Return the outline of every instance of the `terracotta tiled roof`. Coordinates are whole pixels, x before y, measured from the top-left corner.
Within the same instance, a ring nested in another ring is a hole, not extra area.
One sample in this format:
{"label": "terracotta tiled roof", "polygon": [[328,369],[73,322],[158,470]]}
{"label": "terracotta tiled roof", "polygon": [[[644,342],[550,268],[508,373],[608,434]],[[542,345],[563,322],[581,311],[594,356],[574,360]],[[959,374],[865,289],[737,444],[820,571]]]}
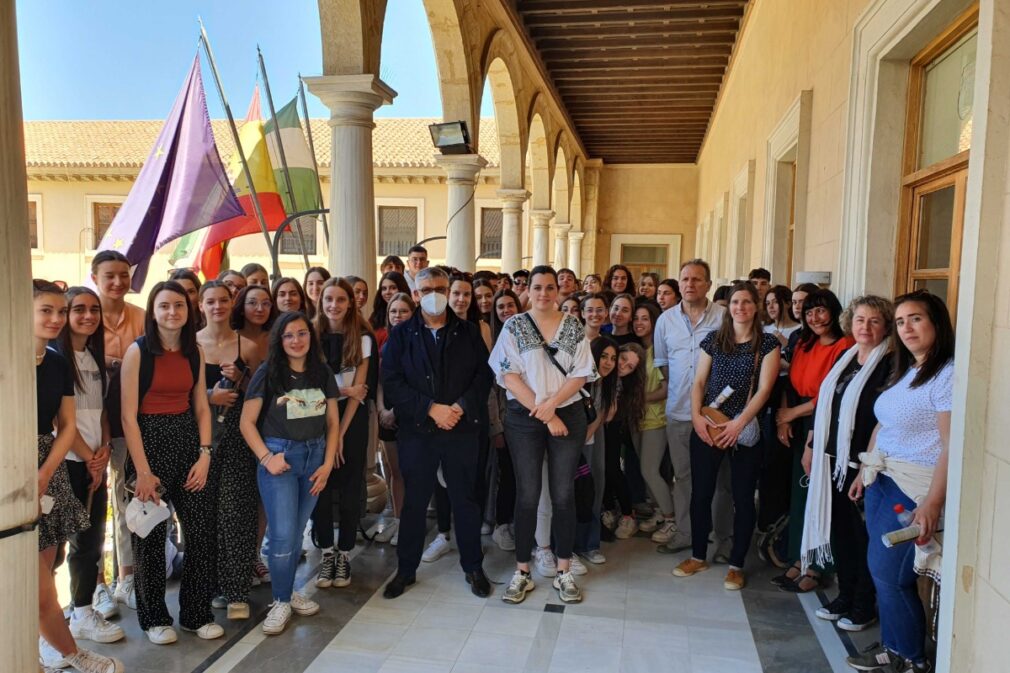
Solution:
{"label": "terracotta tiled roof", "polygon": [[[149,153],[163,122],[143,120],[139,121],[28,121],[24,123],[27,166],[31,168],[139,168]],[[434,168],[435,164],[428,125],[439,120],[428,118],[377,118],[373,138],[374,166],[382,168]],[[327,170],[330,165],[331,134],[326,119],[312,119],[311,124],[318,164]],[[496,126],[494,118],[483,118],[481,122],[481,153],[491,166],[499,166],[500,158]],[[213,120],[212,125],[221,155],[226,161],[235,147],[225,120]]]}

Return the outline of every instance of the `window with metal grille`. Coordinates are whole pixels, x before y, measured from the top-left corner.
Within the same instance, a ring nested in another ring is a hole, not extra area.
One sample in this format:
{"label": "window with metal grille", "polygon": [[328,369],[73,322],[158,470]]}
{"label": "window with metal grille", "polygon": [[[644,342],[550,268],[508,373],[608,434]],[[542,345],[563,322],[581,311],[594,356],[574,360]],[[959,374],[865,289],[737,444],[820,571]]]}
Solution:
{"label": "window with metal grille", "polygon": [[305,248],[305,253],[309,255],[316,255],[317,245],[316,230],[317,217],[313,216],[303,216],[293,221],[288,229],[281,236],[279,253],[284,254],[301,255],[302,251],[297,236],[296,227],[301,230]]}
{"label": "window with metal grille", "polygon": [[481,258],[500,258],[502,245],[503,212],[501,208],[481,208],[481,221],[480,254]]}
{"label": "window with metal grille", "polygon": [[92,234],[91,249],[98,249],[99,245],[121,206],[122,203],[92,202]]}
{"label": "window with metal grille", "polygon": [[379,206],[378,211],[379,226],[378,237],[378,252],[379,256],[394,255],[405,257],[416,240],[418,211],[417,207],[393,206]]}
{"label": "window with metal grille", "polygon": [[37,202],[29,199],[28,204],[28,221],[30,232],[31,249],[37,249],[39,246],[38,226],[37,213]]}

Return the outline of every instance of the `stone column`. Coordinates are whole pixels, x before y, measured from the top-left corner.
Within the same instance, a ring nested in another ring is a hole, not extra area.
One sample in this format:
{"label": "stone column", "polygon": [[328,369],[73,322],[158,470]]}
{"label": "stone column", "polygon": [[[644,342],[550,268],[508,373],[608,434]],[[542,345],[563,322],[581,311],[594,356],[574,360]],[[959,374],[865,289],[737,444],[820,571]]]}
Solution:
{"label": "stone column", "polygon": [[549,233],[550,221],[555,215],[554,211],[548,210],[532,210],[530,214],[533,230],[533,253],[532,266],[543,265],[549,263]]}
{"label": "stone column", "polygon": [[501,271],[511,274],[522,267],[522,217],[523,205],[530,196],[530,192],[524,189],[500,189],[497,193],[502,202],[503,217],[502,236]]}
{"label": "stone column", "polygon": [[568,234],[568,267],[573,270],[577,278],[581,278],[581,258],[582,242],[585,235],[584,231],[570,231]]}
{"label": "stone column", "polygon": [[355,275],[372,284],[376,283],[376,244],[372,146],[373,112],[382,105],[391,103],[397,93],[375,76],[367,75],[331,75],[304,78],[306,85],[330,110],[331,143],[330,227],[329,270],[338,276]]}
{"label": "stone column", "polygon": [[[0,3],[0,220],[3,224],[3,233],[0,237],[0,280],[3,284],[6,299],[0,303],[0,384],[6,392],[0,410],[0,425],[4,446],[3,468],[0,472],[0,529],[8,529],[35,521],[38,508],[37,477],[35,371],[33,360],[31,271],[24,146],[15,3]],[[30,529],[0,540],[0,555],[5,569],[0,578],[0,593],[5,599],[0,614],[0,651],[5,671],[39,671],[37,656],[38,594],[38,562],[37,533]]]}
{"label": "stone column", "polygon": [[554,232],[554,245],[553,264],[556,270],[567,266],[567,247],[568,233],[573,226],[569,223],[555,223],[553,228]]}
{"label": "stone column", "polygon": [[435,162],[447,173],[448,191],[448,201],[447,244],[446,265],[465,271],[474,272],[476,259],[475,205],[473,200],[477,174],[487,165],[487,160],[476,154],[464,155],[435,155]]}

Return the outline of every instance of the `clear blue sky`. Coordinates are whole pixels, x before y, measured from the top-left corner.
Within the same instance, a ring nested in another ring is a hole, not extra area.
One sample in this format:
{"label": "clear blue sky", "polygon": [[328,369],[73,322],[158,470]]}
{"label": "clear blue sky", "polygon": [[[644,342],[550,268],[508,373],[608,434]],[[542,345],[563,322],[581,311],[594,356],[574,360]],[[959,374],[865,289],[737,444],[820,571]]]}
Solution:
{"label": "clear blue sky", "polygon": [[[238,2],[183,0],[20,0],[17,5],[22,95],[26,120],[116,119],[158,119],[166,117],[196,51],[198,32],[197,16],[204,18],[228,98],[237,119],[243,117],[257,77],[256,44],[263,49],[275,103],[279,108],[297,92],[297,74],[314,75],[321,73],[321,41],[316,0],[242,0]],[[380,109],[376,115],[388,117],[441,117],[441,109],[431,37],[421,0],[388,0],[380,76],[399,94],[392,105]],[[204,57],[204,79],[211,117],[224,117],[207,61]],[[309,93],[310,116],[329,116],[323,105]],[[488,99],[484,101],[484,115],[494,114]]]}

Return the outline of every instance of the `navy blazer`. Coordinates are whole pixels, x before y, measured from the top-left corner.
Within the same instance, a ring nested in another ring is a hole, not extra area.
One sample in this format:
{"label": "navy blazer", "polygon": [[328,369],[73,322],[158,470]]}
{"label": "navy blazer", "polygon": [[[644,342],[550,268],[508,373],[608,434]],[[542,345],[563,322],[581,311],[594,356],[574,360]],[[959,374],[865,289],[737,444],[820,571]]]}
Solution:
{"label": "navy blazer", "polygon": [[428,414],[432,403],[449,404],[458,403],[465,414],[450,433],[478,432],[486,410],[493,374],[488,364],[489,354],[478,326],[460,319],[448,308],[442,366],[437,372],[430,359],[424,339],[430,338],[420,308],[411,319],[391,329],[381,357],[381,375],[385,405],[394,410],[399,432],[421,435],[446,432],[438,428]]}

